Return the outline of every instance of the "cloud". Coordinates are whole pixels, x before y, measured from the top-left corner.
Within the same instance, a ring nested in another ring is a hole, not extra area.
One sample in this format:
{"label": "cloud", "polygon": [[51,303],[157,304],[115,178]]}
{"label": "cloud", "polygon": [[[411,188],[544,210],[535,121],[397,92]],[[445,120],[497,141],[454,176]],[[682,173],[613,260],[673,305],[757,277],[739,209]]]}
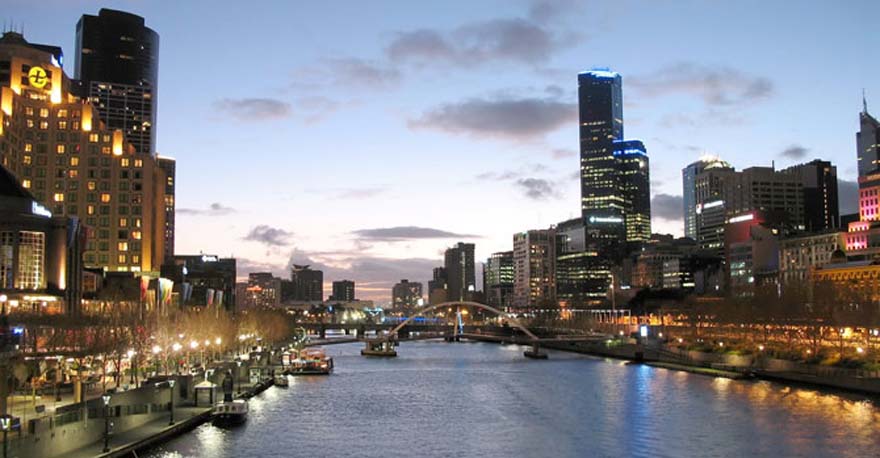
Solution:
{"label": "cloud", "polygon": [[391,61],[397,63],[434,64],[442,62],[464,67],[478,65],[484,65],[500,61],[523,63],[531,65],[548,61],[555,53],[580,43],[580,36],[569,32],[561,33],[533,20],[518,18],[506,18],[466,24],[449,31],[425,28],[397,33],[386,49],[386,54]]}
{"label": "cloud", "polygon": [[578,152],[574,149],[562,148],[556,148],[551,151],[551,156],[555,159],[565,159],[577,156]]}
{"label": "cloud", "polygon": [[681,195],[657,194],[651,199],[651,217],[666,220],[676,220],[680,221],[683,217],[683,199]]}
{"label": "cloud", "polygon": [[529,18],[538,23],[546,23],[561,18],[582,6],[582,2],[578,0],[536,0],[531,3],[528,14]]}
{"label": "cloud", "polygon": [[248,234],[242,239],[249,241],[259,242],[271,247],[278,247],[290,245],[290,239],[293,235],[293,233],[279,228],[274,228],[267,225],[259,225],[252,228]]}
{"label": "cloud", "polygon": [[851,214],[857,214],[859,211],[859,191],[857,182],[843,179],[838,179],[838,193],[839,211],[840,215]]}
{"label": "cloud", "polygon": [[295,81],[294,86],[312,85],[314,86],[327,85],[335,87],[353,87],[377,89],[387,89],[395,86],[401,81],[402,75],[399,69],[392,65],[385,63],[353,57],[342,57],[340,58],[322,58],[317,64],[300,68],[294,72]]}
{"label": "cloud", "polygon": [[792,145],[782,151],[779,155],[786,158],[794,160],[799,160],[805,158],[809,150],[809,149],[799,145]]}
{"label": "cloud", "polygon": [[506,96],[498,98],[473,98],[455,103],[446,104],[430,109],[417,119],[409,119],[409,128],[423,128],[455,133],[468,134],[479,137],[503,138],[513,140],[535,139],[542,136],[576,120],[577,108],[575,104],[562,102],[552,98],[520,98]]}
{"label": "cloud", "polygon": [[332,199],[351,200],[367,199],[372,198],[387,192],[388,186],[365,186],[363,187],[329,188],[319,189],[307,189],[304,191],[313,194],[320,194]]}
{"label": "cloud", "polygon": [[216,202],[209,205],[207,209],[185,208],[176,208],[176,214],[187,215],[221,216],[237,212],[236,210],[230,207],[223,206],[222,204]]}
{"label": "cloud", "polygon": [[277,99],[267,98],[223,98],[214,103],[215,108],[228,114],[237,119],[245,121],[256,121],[286,118],[291,115],[291,107],[289,103]]}
{"label": "cloud", "polygon": [[546,200],[552,198],[558,198],[560,194],[555,185],[546,179],[536,178],[521,178],[516,181],[516,185],[523,191],[526,197],[535,200]]}
{"label": "cloud", "polygon": [[655,97],[673,94],[689,94],[699,97],[707,106],[722,107],[737,105],[743,105],[767,99],[774,94],[774,86],[771,80],[765,77],[748,75],[738,70],[723,66],[709,66],[687,62],[680,62],[665,67],[651,74],[630,77],[627,82],[627,86],[636,90],[643,97]]}
{"label": "cloud", "polygon": [[468,234],[460,234],[432,228],[428,228],[413,226],[398,226],[396,227],[365,229],[352,231],[352,234],[356,235],[361,238],[379,241],[397,241],[417,239],[458,238],[477,238],[480,236]]}

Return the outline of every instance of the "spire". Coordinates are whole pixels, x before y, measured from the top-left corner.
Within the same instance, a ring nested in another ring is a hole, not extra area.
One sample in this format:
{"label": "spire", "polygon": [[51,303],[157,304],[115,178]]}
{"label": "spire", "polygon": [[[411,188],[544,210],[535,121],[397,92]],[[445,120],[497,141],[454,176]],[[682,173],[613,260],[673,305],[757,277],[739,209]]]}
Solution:
{"label": "spire", "polygon": [[867,106],[865,89],[863,87],[863,112],[864,114],[868,114],[868,110]]}

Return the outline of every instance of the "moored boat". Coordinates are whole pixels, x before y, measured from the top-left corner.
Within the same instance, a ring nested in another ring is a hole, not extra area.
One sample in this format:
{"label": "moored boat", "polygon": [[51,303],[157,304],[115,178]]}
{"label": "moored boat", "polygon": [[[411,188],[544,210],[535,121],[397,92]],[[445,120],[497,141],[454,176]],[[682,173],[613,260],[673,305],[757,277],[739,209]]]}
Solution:
{"label": "moored boat", "polygon": [[247,400],[237,400],[220,402],[215,405],[212,412],[212,422],[216,425],[234,425],[243,423],[247,418],[249,407]]}
{"label": "moored boat", "polygon": [[334,369],[333,359],[327,356],[322,349],[306,349],[299,352],[296,358],[290,361],[290,365],[285,372],[291,375],[329,375]]}
{"label": "moored boat", "polygon": [[274,378],[274,385],[278,387],[287,388],[289,385],[289,381],[287,377],[288,376],[281,374],[283,375],[276,375]]}

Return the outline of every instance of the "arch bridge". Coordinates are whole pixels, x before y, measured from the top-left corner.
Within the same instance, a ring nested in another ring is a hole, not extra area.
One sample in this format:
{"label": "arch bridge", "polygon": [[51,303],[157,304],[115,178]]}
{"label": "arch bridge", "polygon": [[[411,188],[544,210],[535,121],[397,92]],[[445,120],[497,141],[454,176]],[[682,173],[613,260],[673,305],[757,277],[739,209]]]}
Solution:
{"label": "arch bridge", "polygon": [[[540,351],[540,339],[517,319],[498,309],[485,304],[469,301],[453,301],[425,306],[415,311],[412,315],[392,329],[387,334],[366,341],[366,347],[360,354],[367,356],[396,356],[398,352],[394,349],[397,339],[397,333],[416,318],[434,310],[455,306],[458,310],[462,307],[473,307],[488,311],[506,319],[516,328],[522,331],[527,337],[526,342],[532,345],[532,349],[523,353],[526,357],[544,359],[548,356]],[[459,329],[455,326],[455,336]]]}

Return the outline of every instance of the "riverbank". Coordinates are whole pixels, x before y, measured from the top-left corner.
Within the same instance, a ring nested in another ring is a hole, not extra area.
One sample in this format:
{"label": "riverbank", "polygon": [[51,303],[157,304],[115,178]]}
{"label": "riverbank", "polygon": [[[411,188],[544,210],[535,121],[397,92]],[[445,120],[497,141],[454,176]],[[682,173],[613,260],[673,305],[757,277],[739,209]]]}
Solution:
{"label": "riverbank", "polygon": [[[541,343],[542,348],[626,360],[641,364],[703,375],[736,379],[753,378],[849,392],[873,396],[880,396],[880,379],[834,375],[821,375],[789,371],[776,371],[750,365],[713,367],[712,363],[694,364],[667,350],[631,344],[621,344],[610,346],[604,344],[573,342]],[[497,342],[497,339],[488,338],[484,339],[469,335],[470,339],[487,342]]]}

